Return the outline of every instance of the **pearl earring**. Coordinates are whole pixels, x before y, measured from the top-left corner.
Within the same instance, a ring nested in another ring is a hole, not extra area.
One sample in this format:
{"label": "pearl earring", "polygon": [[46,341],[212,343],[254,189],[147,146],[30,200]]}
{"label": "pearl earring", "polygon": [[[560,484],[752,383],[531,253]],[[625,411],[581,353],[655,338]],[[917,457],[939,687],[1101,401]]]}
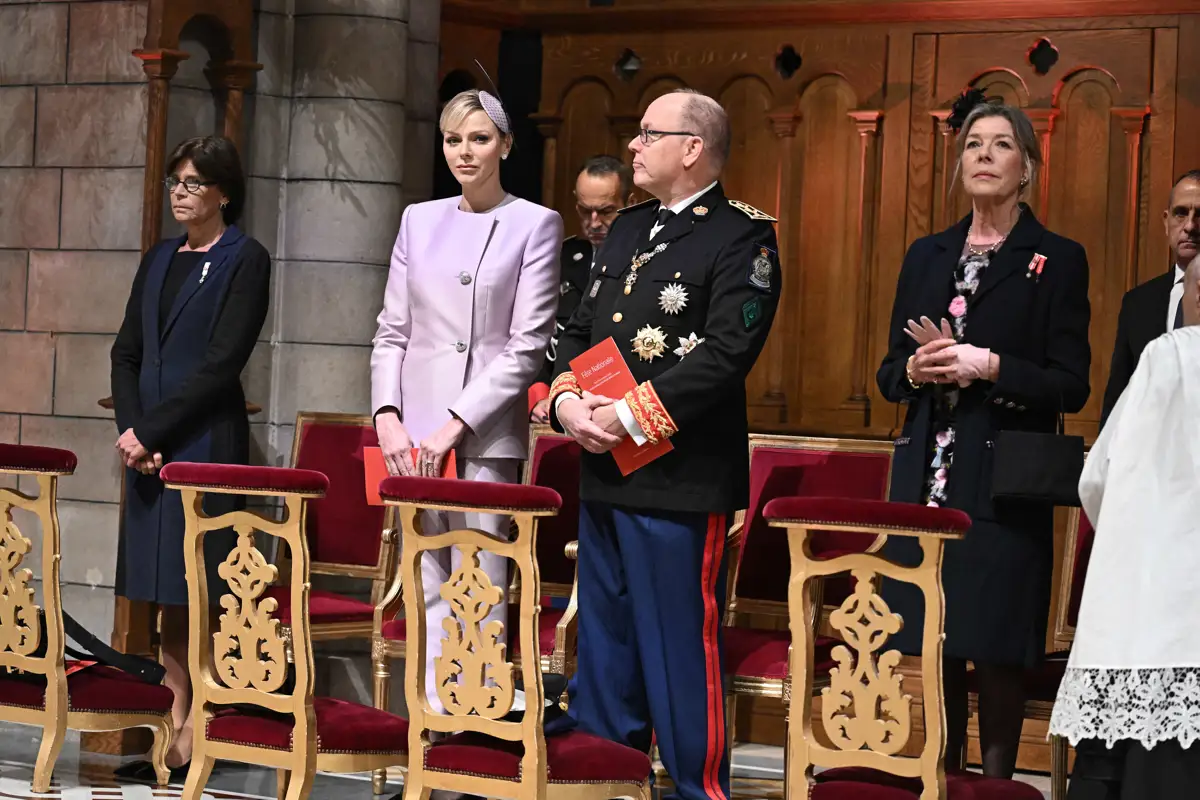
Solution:
{"label": "pearl earring", "polygon": [[503,153],[501,157],[503,159],[501,160],[506,160],[508,157],[508,153]]}

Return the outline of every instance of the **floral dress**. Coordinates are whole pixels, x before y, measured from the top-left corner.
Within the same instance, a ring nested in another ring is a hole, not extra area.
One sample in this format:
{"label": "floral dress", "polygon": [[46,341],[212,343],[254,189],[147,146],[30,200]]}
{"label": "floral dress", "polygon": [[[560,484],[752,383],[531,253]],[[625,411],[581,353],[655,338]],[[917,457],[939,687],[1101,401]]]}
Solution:
{"label": "floral dress", "polygon": [[[925,501],[928,506],[940,507],[945,504],[947,497],[947,485],[952,467],[955,436],[955,409],[958,402],[960,389],[956,386],[952,388],[937,387],[934,424],[935,434],[927,477]],[[955,340],[961,344],[964,340],[967,321],[968,302],[978,288],[980,278],[990,262],[991,256],[1002,243],[998,243],[981,254],[967,247],[954,272],[955,295],[948,307]]]}

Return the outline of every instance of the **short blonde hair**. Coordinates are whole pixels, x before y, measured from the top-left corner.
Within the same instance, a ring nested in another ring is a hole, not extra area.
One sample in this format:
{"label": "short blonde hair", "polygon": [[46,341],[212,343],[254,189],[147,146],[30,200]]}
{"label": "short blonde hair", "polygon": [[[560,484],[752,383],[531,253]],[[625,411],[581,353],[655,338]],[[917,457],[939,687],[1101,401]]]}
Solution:
{"label": "short blonde hair", "polygon": [[444,132],[458,128],[469,116],[477,111],[483,111],[493,125],[501,137],[507,137],[511,139],[511,134],[505,134],[492,120],[480,98],[480,93],[478,89],[471,89],[459,93],[447,102],[441,113],[439,121],[439,129]]}

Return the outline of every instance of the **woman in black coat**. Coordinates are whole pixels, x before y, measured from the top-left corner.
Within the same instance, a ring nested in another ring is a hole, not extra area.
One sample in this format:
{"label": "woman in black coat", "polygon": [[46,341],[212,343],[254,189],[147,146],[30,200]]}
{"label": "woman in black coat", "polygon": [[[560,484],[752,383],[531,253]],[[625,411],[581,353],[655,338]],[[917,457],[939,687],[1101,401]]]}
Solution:
{"label": "woman in black coat", "polygon": [[[257,340],[269,308],[270,260],[265,247],[233,226],[244,205],[245,181],[235,145],[221,136],[185,140],[169,157],[166,182],[174,218],[186,228],[186,235],[160,242],[146,253],[136,274],[122,325],[112,350],[112,390],[119,438],[115,444],[126,466],[125,497],[118,555],[116,593],[129,599],[159,604],[163,611],[161,638],[166,684],[174,691],[174,737],[168,763],[178,775],[190,760],[192,740],[190,729],[191,692],[187,663],[189,625],[184,560],[184,517],[180,492],[166,489],[155,473],[165,463],[176,461],[246,464],[249,457],[249,428],[240,376]],[[233,547],[232,531],[205,535],[207,573],[213,587],[222,584],[216,569]],[[217,495],[206,499],[205,512],[216,515],[238,507],[237,497]]]}
{"label": "woman in black coat", "polygon": [[[974,91],[955,104],[961,186],[972,199],[973,213],[948,230],[917,240],[908,250],[899,278],[891,321],[889,349],[876,377],[885,399],[908,404],[902,435],[895,443],[891,500],[962,509],[974,520],[965,540],[947,543],[942,571],[946,606],[944,676],[947,719],[947,764],[957,765],[962,757],[967,725],[966,661],[972,661],[978,674],[981,748],[985,775],[1008,778],[1014,773],[1023,717],[1023,673],[1044,656],[1052,571],[1053,505],[1046,502],[992,500],[992,446],[1001,430],[1055,432],[1058,413],[1079,411],[1089,396],[1088,267],[1083,246],[1046,230],[1019,197],[1034,183],[1041,149],[1029,120],[1019,109],[982,102],[982,95]],[[893,644],[904,653],[919,653],[923,602],[912,585],[887,580],[883,597],[907,623]],[[893,539],[886,550],[897,561],[914,564],[921,557],[916,542]]]}

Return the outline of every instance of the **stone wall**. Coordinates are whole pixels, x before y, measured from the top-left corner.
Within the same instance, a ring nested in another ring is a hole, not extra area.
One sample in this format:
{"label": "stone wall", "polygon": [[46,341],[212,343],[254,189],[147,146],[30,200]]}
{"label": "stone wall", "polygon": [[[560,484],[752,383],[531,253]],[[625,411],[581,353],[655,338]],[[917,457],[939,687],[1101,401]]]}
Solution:
{"label": "stone wall", "polygon": [[[80,469],[59,486],[65,579],[93,590],[66,593],[71,609],[88,606],[84,621],[103,637],[110,630],[120,478],[112,416],[95,403],[109,393],[109,349],[119,326],[139,257],[146,104],[145,78],[133,54],[145,33],[146,9],[142,0],[42,3],[0,1],[0,370],[0,441],[67,447],[79,455]],[[255,459],[263,463],[286,464],[298,410],[369,411],[369,346],[383,293],[389,254],[404,205],[431,196],[440,0],[259,0],[256,58],[265,65],[247,102],[244,154],[249,180],[245,229],[265,244],[274,257],[272,310],[244,379],[248,397],[265,409],[252,420]],[[207,56],[198,42],[182,42],[193,57],[182,64],[171,91],[168,148],[186,136],[212,132],[219,121],[203,72]],[[163,233],[175,232],[168,212]]]}

